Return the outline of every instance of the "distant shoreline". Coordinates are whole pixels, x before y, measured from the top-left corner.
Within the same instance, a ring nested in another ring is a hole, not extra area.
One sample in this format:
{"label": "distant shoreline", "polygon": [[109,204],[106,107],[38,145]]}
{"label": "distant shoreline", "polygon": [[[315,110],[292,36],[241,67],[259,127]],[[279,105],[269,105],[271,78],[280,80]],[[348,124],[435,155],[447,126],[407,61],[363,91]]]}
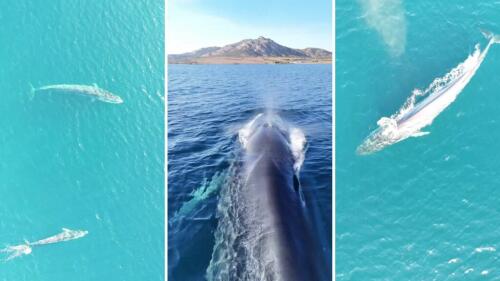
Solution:
{"label": "distant shoreline", "polygon": [[308,47],[303,49],[297,49],[291,48],[281,45],[270,39],[261,36],[256,39],[245,39],[235,43],[226,45],[222,47],[206,47],[190,52],[178,54],[168,54],[168,64],[332,64],[333,53],[325,49]]}
{"label": "distant shoreline", "polygon": [[170,58],[167,64],[196,64],[200,65],[209,64],[332,64],[332,58],[312,58],[290,57],[200,57],[202,58],[197,58],[182,60],[176,59],[172,62]]}

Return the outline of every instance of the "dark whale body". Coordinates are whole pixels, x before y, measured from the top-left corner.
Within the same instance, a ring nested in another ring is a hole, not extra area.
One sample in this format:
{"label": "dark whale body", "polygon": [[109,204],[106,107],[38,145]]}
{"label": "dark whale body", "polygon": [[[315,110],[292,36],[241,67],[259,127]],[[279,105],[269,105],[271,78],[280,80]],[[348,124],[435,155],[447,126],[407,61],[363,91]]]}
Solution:
{"label": "dark whale body", "polygon": [[294,166],[294,159],[290,144],[289,134],[270,116],[261,116],[254,125],[254,130],[247,142],[243,162],[244,183],[239,198],[238,207],[245,210],[240,217],[246,230],[242,238],[246,243],[253,242],[253,257],[259,260],[262,273],[259,280],[274,280],[301,281],[330,280],[326,270],[326,264],[320,249],[318,239],[314,234],[306,215],[305,203],[302,199],[300,186]]}

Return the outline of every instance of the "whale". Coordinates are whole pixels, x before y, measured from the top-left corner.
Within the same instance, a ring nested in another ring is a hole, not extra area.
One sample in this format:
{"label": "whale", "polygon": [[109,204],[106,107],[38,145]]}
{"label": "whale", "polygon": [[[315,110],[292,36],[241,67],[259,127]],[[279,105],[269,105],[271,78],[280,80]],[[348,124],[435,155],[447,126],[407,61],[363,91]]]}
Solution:
{"label": "whale", "polygon": [[39,240],[35,242],[31,243],[28,242],[28,244],[33,246],[38,245],[43,245],[57,243],[81,238],[87,235],[89,231],[81,230],[73,230],[65,228],[62,228],[62,232],[60,233],[44,239]]}
{"label": "whale", "polygon": [[241,158],[238,162],[240,168],[230,181],[237,184],[229,184],[220,196],[228,205],[219,207],[219,224],[216,233],[216,244],[207,274],[207,280],[274,280],[301,281],[330,280],[324,256],[319,245],[318,239],[307,216],[307,210],[299,180],[299,170],[305,149],[305,137],[294,128],[288,128],[285,122],[275,114],[260,114],[239,132],[239,138],[242,148]]}
{"label": "whale", "polygon": [[124,103],[121,97],[101,88],[98,87],[97,84],[90,85],[68,84],[55,84],[53,85],[48,85],[37,88],[31,86],[31,93],[33,97],[37,92],[55,92],[67,94],[77,94],[89,96],[101,101],[109,103],[118,104]]}
{"label": "whale", "polygon": [[89,231],[83,230],[73,230],[66,228],[62,228],[62,232],[44,239],[39,240],[34,242],[24,241],[24,244],[13,246],[8,246],[4,249],[0,249],[0,253],[3,253],[8,255],[5,261],[7,261],[24,255],[28,255],[32,253],[32,249],[34,246],[38,246],[57,243],[62,242],[73,240],[81,238],[87,235]]}
{"label": "whale", "polygon": [[[383,117],[377,122],[378,128],[369,135],[357,149],[356,152],[361,155],[371,154],[410,137],[420,137],[430,133],[421,130],[432,124],[433,120],[451,104],[468,84],[484,60],[490,48],[493,44],[500,43],[500,36],[491,33],[487,31],[482,31],[484,36],[489,40],[485,48],[481,50],[479,44],[476,44],[474,52],[463,62],[453,69],[444,77],[435,79],[433,83],[424,91],[416,90],[413,93],[397,114],[390,117]],[[420,96],[426,96],[423,100],[415,104],[416,99]]]}

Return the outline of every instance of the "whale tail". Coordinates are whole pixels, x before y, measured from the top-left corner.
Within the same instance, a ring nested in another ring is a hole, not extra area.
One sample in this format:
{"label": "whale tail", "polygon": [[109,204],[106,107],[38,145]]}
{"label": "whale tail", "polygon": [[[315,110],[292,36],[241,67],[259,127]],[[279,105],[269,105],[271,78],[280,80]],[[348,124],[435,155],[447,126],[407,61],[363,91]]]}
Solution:
{"label": "whale tail", "polygon": [[500,35],[495,34],[487,30],[481,29],[480,30],[481,32],[486,39],[490,40],[494,43],[500,43]]}
{"label": "whale tail", "polygon": [[35,93],[37,89],[30,83],[29,86],[30,86],[30,90],[29,94],[30,100],[33,100],[35,95]]}

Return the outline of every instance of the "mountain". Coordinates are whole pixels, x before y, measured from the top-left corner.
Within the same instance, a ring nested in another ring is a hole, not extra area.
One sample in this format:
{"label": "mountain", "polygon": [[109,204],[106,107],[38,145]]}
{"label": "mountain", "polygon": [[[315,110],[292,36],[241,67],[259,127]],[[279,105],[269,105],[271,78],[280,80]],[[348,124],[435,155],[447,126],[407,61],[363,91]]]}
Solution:
{"label": "mountain", "polygon": [[318,48],[306,48],[301,50],[304,53],[309,57],[320,58],[324,57],[328,57],[331,58],[332,54],[332,53],[326,50]]}
{"label": "mountain", "polygon": [[168,55],[169,63],[286,63],[309,62],[331,63],[332,53],[326,50],[317,48],[295,49],[281,45],[270,39],[264,37],[260,37],[256,39],[247,39],[221,47],[212,47],[204,48],[188,53],[172,55]]}
{"label": "mountain", "polygon": [[220,47],[207,47],[195,51],[177,55],[169,55],[169,60],[171,56],[175,56],[174,60],[175,59],[188,59],[192,58],[205,56],[216,50],[220,49]]}

